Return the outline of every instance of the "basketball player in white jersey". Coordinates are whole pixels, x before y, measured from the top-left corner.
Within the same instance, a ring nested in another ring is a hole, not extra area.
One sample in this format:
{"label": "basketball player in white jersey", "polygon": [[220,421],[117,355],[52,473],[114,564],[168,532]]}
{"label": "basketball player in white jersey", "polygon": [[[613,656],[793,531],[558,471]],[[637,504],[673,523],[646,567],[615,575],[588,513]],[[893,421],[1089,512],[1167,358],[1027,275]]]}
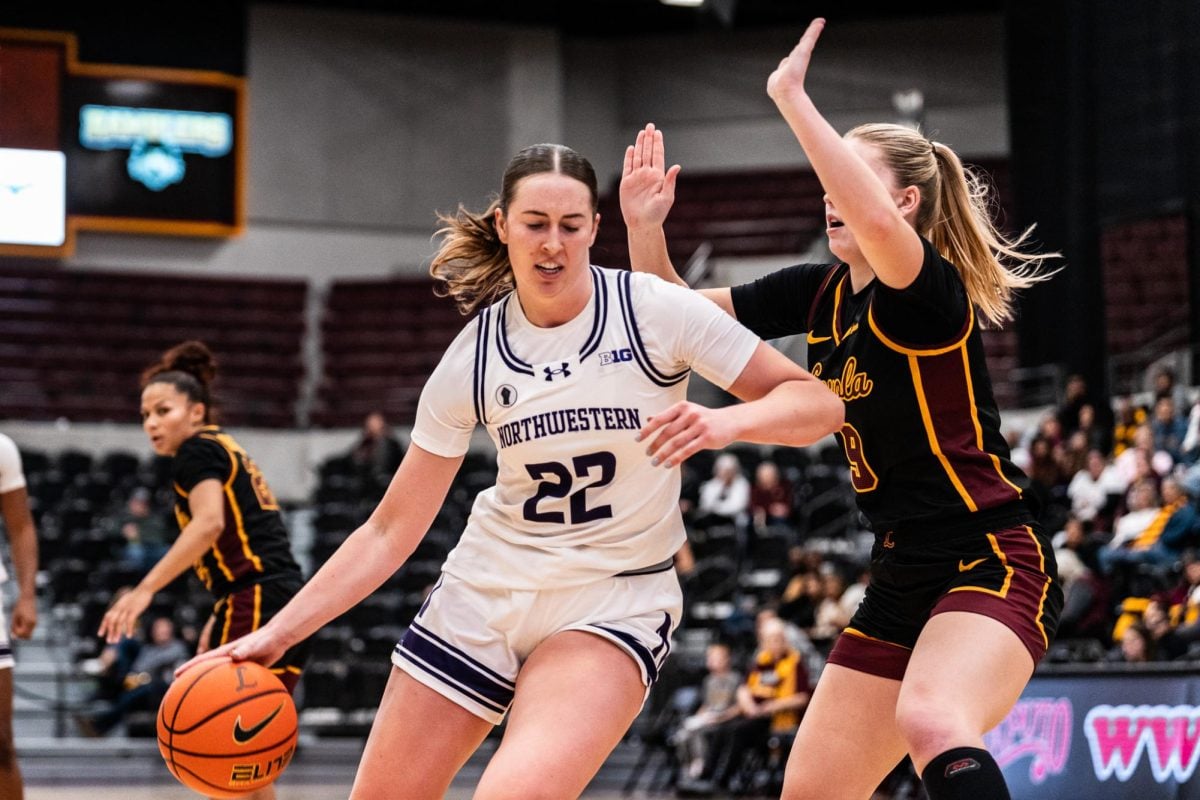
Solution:
{"label": "basketball player in white jersey", "polygon": [[[823,385],[699,295],[651,276],[596,268],[588,260],[599,222],[596,178],[588,161],[562,145],[538,145],[523,150],[508,164],[499,198],[480,216],[461,209],[447,223],[431,271],[464,312],[477,314],[448,349],[423,390],[410,448],[377,510],[263,629],[197,659],[226,655],[266,664],[374,591],[406,560],[432,522],[462,461],[475,425],[483,425],[497,448],[498,482],[476,498],[465,532],[445,563],[442,576],[393,654],[394,669],[363,754],[352,798],[442,798],[456,773],[493,727],[508,715],[506,733],[477,788],[476,798],[577,798],[635,718],[670,648],[670,636],[681,615],[681,594],[671,557],[686,539],[679,509],[680,463],[701,448],[721,448],[736,440],[799,446],[813,443],[841,427],[842,403]],[[692,368],[746,402],[711,410],[685,402],[687,379]]]}

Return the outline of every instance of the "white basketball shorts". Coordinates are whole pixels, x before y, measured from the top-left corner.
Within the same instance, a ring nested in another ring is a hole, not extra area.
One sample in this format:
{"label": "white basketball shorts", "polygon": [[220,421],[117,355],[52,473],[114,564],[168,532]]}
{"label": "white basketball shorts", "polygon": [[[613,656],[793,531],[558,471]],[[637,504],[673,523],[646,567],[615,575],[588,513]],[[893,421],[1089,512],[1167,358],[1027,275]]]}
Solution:
{"label": "white basketball shorts", "polygon": [[682,594],[674,568],[648,574],[612,577],[581,586],[541,591],[516,591],[501,589],[479,589],[444,573],[393,652],[392,663],[419,681],[492,724],[500,724],[511,704],[520,667],[540,643],[557,632],[579,630],[601,636],[627,652],[639,669],[647,694],[671,649],[671,635],[682,615]]}

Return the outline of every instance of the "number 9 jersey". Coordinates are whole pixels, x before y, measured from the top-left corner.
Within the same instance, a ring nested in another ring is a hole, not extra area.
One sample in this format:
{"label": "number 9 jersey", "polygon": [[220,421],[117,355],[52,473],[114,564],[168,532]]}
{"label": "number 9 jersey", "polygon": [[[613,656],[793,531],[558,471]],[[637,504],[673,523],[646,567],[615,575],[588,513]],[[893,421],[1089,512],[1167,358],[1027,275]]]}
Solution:
{"label": "number 9 jersey", "polygon": [[592,267],[592,297],[580,315],[560,326],[540,329],[525,318],[515,291],[482,311],[454,340],[422,391],[411,442],[437,456],[456,457],[466,453],[475,424],[483,424],[497,449],[497,484],[477,496],[464,532],[443,570],[482,588],[549,589],[572,586],[668,562],[686,538],[679,508],[680,470],[653,465],[637,432],[650,418],[685,398],[691,369],[725,390],[736,380],[761,340],[701,294],[650,275]]}

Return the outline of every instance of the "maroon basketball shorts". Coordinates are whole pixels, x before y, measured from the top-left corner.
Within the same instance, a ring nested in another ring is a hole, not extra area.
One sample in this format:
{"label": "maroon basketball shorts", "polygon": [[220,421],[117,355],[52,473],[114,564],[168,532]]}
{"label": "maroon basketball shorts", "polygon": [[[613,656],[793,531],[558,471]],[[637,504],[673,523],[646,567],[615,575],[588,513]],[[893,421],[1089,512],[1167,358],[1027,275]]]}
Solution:
{"label": "maroon basketball shorts", "polygon": [[[209,636],[210,649],[235,640],[260,628],[273,616],[300,590],[302,583],[297,579],[277,579],[242,587],[221,598],[214,606],[213,613],[215,620]],[[307,659],[310,646],[307,640],[288,650],[270,669],[283,683],[289,692],[294,692]]]}
{"label": "maroon basketball shorts", "polygon": [[995,619],[1010,628],[1026,647],[1036,665],[1045,654],[1057,626],[1063,602],[1053,549],[1048,538],[1034,522],[1013,524],[1010,518],[991,530],[888,533],[877,540],[872,552],[871,578],[861,604],[827,660],[866,673],[902,680],[912,650],[925,623],[933,615],[949,611],[977,613]]}

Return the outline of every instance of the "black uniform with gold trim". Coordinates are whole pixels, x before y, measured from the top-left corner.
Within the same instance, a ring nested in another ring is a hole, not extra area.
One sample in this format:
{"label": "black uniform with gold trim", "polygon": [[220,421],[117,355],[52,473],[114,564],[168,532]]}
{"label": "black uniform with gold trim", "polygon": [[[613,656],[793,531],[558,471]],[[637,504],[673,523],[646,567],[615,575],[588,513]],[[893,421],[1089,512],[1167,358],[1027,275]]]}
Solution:
{"label": "black uniform with gold trim", "polygon": [[[964,595],[983,612],[1015,627],[1036,661],[1044,652],[1055,625],[1061,596],[1054,575],[1053,553],[1022,496],[1029,479],[1011,460],[987,371],[978,320],[957,269],[924,240],[924,262],[912,285],[899,291],[874,280],[854,293],[848,265],[803,265],[787,268],[730,291],[737,319],[764,339],[807,332],[809,369],[845,401],[845,423],[837,437],[844,449],[859,507],[877,535],[874,583],[848,632],[908,649],[933,609],[950,610],[942,599],[951,592],[960,611]],[[908,565],[923,562],[931,567],[918,576],[891,563],[898,559]],[[1028,570],[1029,590],[1012,576],[1018,565]],[[1000,602],[986,610],[976,591]],[[910,593],[914,580],[920,583],[919,598]]]}
{"label": "black uniform with gold trim", "polygon": [[899,292],[875,280],[856,294],[852,293],[847,265],[805,265],[781,271],[731,291],[738,320],[762,337],[808,333],[810,370],[846,402],[846,423],[838,437],[846,453],[859,506],[875,530],[993,508],[1019,500],[1026,477],[1010,460],[986,368],[978,323],[956,270],[926,242],[925,264],[913,285]]}
{"label": "black uniform with gold trim", "polygon": [[[217,599],[213,611],[215,621],[208,643],[213,648],[258,629],[295,594],[303,583],[301,571],[292,554],[289,538],[276,499],[255,462],[235,440],[217,426],[206,426],[183,443],[173,460],[173,476],[176,499],[175,515],[182,531],[192,517],[188,501],[190,493],[200,482],[211,479],[222,482],[224,498],[224,527],[213,545],[193,566],[198,577]],[[290,651],[272,668],[291,690],[299,676],[307,647],[303,646]]]}

